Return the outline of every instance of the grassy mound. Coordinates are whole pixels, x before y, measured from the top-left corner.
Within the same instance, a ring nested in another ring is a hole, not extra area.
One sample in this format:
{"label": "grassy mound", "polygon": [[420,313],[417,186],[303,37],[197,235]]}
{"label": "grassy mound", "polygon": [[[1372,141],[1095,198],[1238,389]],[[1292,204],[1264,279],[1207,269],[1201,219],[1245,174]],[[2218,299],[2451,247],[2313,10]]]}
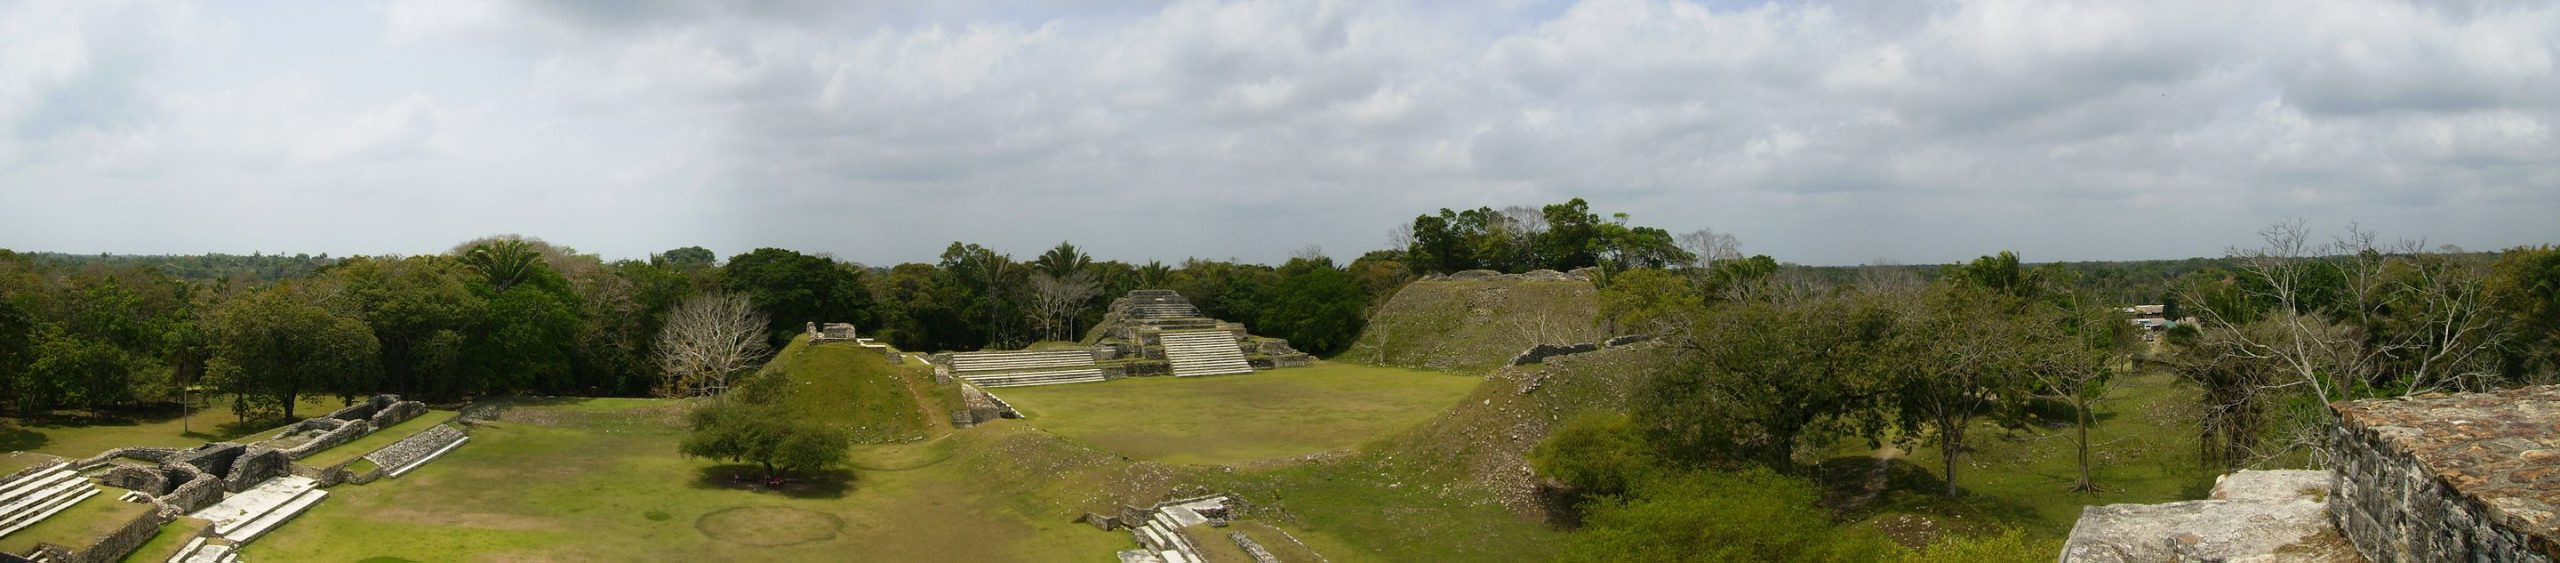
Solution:
{"label": "grassy mound", "polygon": [[1591,342],[1603,337],[1594,322],[1597,312],[1596,290],[1590,283],[1571,281],[1468,280],[1460,281],[1422,281],[1409,284],[1375,312],[1356,343],[1336,359],[1387,365],[1474,373],[1500,366],[1519,352],[1537,344]]}
{"label": "grassy mound", "polygon": [[1480,382],[1478,378],[1425,371],[1324,361],[1312,367],[1268,371],[1247,375],[1198,378],[1138,377],[1097,384],[1028,387],[999,390],[1000,394],[1024,412],[1034,427],[1137,459],[1173,463],[1227,464],[1288,457],[1353,446],[1414,425],[1448,407]]}
{"label": "grassy mound", "polygon": [[793,390],[786,402],[799,417],[846,428],[860,444],[919,440],[944,431],[948,421],[944,404],[931,398],[956,394],[956,390],[940,389],[933,382],[929,368],[914,362],[892,366],[877,350],[849,344],[809,345],[804,338],[794,338],[757,376],[784,376]]}

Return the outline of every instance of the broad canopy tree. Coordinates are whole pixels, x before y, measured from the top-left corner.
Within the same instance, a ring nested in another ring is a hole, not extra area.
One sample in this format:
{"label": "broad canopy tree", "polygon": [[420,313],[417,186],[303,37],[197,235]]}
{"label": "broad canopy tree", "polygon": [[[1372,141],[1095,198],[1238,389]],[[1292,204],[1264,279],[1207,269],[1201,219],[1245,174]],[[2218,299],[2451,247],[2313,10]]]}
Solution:
{"label": "broad canopy tree", "polygon": [[209,370],[218,387],[235,395],[234,412],[245,417],[260,413],[279,412],[286,418],[295,418],[298,400],[306,394],[329,393],[348,398],[371,391],[375,383],[380,343],[347,300],[342,289],[326,283],[292,282],[256,290],[226,302],[212,313],[208,329],[213,352]]}

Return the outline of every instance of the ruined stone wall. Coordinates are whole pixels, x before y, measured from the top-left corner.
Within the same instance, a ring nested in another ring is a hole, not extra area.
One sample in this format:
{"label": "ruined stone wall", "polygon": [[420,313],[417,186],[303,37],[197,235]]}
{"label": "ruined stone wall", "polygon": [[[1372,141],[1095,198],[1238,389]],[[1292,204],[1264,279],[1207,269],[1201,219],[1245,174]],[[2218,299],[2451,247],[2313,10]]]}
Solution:
{"label": "ruined stone wall", "polygon": [[233,464],[248,447],[244,445],[233,443],[213,443],[173,455],[170,460],[180,463],[186,463],[213,475],[228,475]]}
{"label": "ruined stone wall", "polygon": [[245,491],[269,479],[289,474],[291,461],[282,451],[260,446],[249,446],[231,465],[230,471],[223,473],[223,488],[233,492]]}
{"label": "ruined stone wall", "polygon": [[155,496],[153,503],[159,513],[168,518],[190,513],[218,503],[225,491],[223,479],[189,464],[169,463],[163,466],[170,470],[173,482],[178,482],[177,486],[164,494]]}
{"label": "ruined stone wall", "polygon": [[390,427],[415,418],[426,413],[428,409],[422,402],[414,401],[399,401],[386,406],[378,412],[372,415],[368,421],[373,429],[381,429]]}
{"label": "ruined stone wall", "polygon": [[108,486],[132,490],[148,494],[157,495],[168,491],[169,483],[165,468],[125,465],[116,467],[99,477],[99,482]]}
{"label": "ruined stone wall", "polygon": [[122,560],[136,549],[156,536],[160,529],[168,520],[153,512],[145,512],[137,515],[121,527],[90,545],[71,549],[53,550],[53,560],[68,563],[114,563]]}
{"label": "ruined stone wall", "polygon": [[2336,495],[2332,502],[2334,523],[2364,557],[2376,563],[2411,561],[2506,561],[2545,562],[2560,559],[2560,509],[2553,504],[2560,501],[2560,385],[2495,392],[2424,396],[2405,400],[2343,402],[2332,406],[2342,421],[2331,437]]}
{"label": "ruined stone wall", "polygon": [[375,427],[367,420],[345,420],[330,418],[317,418],[303,421],[287,433],[307,431],[323,425],[336,424],[335,428],[290,448],[278,450],[288,459],[299,459],[355,440],[370,432]]}

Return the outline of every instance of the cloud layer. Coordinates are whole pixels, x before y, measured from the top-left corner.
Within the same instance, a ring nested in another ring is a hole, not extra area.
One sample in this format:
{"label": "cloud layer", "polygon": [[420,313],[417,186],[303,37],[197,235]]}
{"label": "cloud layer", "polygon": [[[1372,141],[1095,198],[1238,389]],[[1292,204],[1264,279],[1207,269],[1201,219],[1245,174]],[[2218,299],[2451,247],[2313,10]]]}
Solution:
{"label": "cloud layer", "polygon": [[2213,256],[2266,224],[2293,217],[2484,249],[2560,240],[2560,7],[2548,3],[1855,1],[1741,5],[1605,0],[1569,4],[1302,2],[1128,4],[1022,1],[871,7],[784,1],[721,9],[688,2],[519,3],[460,0],[238,5],[0,0],[0,247],[85,252],[432,252],[476,235],[516,231],[619,257],[700,243],[726,254],[775,245],[873,263],[926,260],[956,239],[1024,254],[1067,239],[1110,259],[1238,258],[1272,261],[1313,243],[1342,256],[1382,246],[1392,226],[1438,208],[1539,204],[1579,196],[1645,225],[1737,233],[1749,250],[1803,263],[1936,262],[2013,248],[2032,260]]}

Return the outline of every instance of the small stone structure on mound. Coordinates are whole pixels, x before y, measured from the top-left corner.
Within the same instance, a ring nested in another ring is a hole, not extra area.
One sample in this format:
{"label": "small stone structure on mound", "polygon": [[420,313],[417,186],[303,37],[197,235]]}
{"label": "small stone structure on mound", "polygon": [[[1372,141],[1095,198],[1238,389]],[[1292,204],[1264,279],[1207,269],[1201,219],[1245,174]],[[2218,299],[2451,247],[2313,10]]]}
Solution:
{"label": "small stone structure on mound", "polygon": [[812,345],[840,343],[852,343],[881,353],[889,363],[895,365],[904,363],[904,358],[892,347],[857,335],[855,325],[847,323],[825,323],[807,322],[806,327],[807,341]]}
{"label": "small stone structure on mound", "polygon": [[2060,561],[2370,561],[2378,563],[2449,561],[2549,562],[2560,559],[2560,386],[2539,386],[2483,393],[2431,394],[2401,399],[2345,401],[2329,405],[2340,422],[2330,436],[2331,471],[2238,472],[2221,480],[2213,499],[2152,505],[2115,505],[2085,508]]}

